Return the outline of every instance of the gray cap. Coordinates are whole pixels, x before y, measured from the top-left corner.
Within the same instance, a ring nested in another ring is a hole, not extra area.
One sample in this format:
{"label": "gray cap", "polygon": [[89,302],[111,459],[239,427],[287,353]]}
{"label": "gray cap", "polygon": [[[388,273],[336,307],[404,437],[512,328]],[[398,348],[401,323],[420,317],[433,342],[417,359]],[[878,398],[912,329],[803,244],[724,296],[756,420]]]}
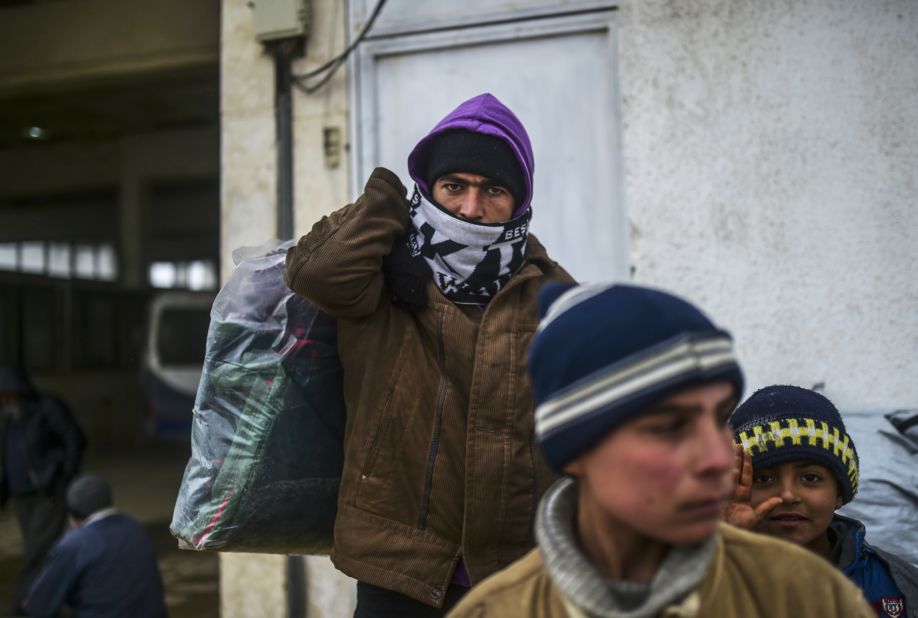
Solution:
{"label": "gray cap", "polygon": [[11,365],[0,364],[0,395],[5,394],[29,395],[32,391],[31,385],[23,371],[18,368]]}
{"label": "gray cap", "polygon": [[111,490],[107,482],[95,475],[85,474],[79,476],[72,481],[67,489],[66,500],[68,511],[77,517],[84,518],[113,505]]}

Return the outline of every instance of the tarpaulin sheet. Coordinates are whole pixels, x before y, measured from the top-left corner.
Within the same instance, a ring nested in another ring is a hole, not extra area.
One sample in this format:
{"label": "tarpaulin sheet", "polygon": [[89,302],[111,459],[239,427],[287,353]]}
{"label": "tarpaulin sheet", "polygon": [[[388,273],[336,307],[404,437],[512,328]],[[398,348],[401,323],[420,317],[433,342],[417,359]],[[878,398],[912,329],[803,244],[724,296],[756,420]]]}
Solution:
{"label": "tarpaulin sheet", "polygon": [[859,491],[852,502],[840,509],[841,514],[856,518],[865,524],[868,542],[909,562],[918,568],[918,409],[887,410],[843,411],[843,420],[859,454],[860,476]]}

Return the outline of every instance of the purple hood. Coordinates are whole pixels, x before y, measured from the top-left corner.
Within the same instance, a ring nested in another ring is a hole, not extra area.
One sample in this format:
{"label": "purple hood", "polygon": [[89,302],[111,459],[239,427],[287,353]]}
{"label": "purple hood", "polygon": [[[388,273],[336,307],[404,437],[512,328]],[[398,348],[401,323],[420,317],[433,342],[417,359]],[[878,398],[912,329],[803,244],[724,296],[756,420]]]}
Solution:
{"label": "purple hood", "polygon": [[423,158],[427,145],[433,137],[446,131],[460,129],[500,138],[506,142],[515,154],[522,169],[525,182],[525,197],[513,213],[514,218],[525,212],[531,206],[532,186],[534,163],[532,149],[526,130],[513,112],[492,95],[487,92],[464,102],[439,122],[432,131],[417,144],[408,157],[408,168],[411,176],[425,194],[430,195],[430,188],[418,172],[423,166],[419,165],[419,160]]}

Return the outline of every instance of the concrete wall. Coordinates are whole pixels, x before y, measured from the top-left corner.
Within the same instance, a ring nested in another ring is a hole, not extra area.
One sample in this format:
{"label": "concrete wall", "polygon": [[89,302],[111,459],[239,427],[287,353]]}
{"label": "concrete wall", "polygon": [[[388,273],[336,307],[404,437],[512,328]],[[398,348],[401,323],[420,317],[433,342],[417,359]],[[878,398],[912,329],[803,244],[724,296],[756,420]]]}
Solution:
{"label": "concrete wall", "polygon": [[[221,101],[222,130],[221,167],[221,262],[224,279],[232,269],[231,250],[243,245],[257,245],[276,235],[275,195],[276,189],[276,165],[274,107],[274,64],[253,36],[251,11],[244,0],[222,0]],[[346,73],[343,69],[327,87],[310,96],[294,93],[294,179],[295,206],[294,229],[297,236],[307,232],[313,221],[347,201],[347,159],[343,151],[337,168],[326,167],[323,151],[323,132],[325,128],[339,129],[343,145],[347,141]],[[225,618],[286,617],[287,598],[286,563],[283,556],[225,554],[221,556],[221,615]],[[326,557],[306,557],[305,569],[307,608],[309,618],[324,616],[347,616],[353,613],[355,591],[354,582],[336,571]],[[338,0],[315,0],[311,3],[312,25],[305,57],[295,62],[294,70],[301,73],[319,65],[344,48],[344,3]]]}
{"label": "concrete wall", "polygon": [[912,237],[918,228],[918,166],[918,3],[908,0],[863,3],[855,0],[761,2],[757,0],[641,0],[622,6],[620,41],[626,195],[631,231],[632,263],[637,281],[668,287],[698,301],[735,334],[751,388],[781,382],[810,386],[824,382],[826,394],[842,407],[917,405],[918,393],[913,363],[918,346],[918,246]]}
{"label": "concrete wall", "polygon": [[[224,277],[232,268],[231,251],[246,244],[258,244],[276,235],[276,165],[274,107],[274,68],[272,59],[254,38],[251,10],[243,0],[224,0],[221,66],[221,112],[222,140],[221,155],[223,212],[222,261]],[[306,232],[313,221],[348,200],[346,152],[341,152],[339,165],[333,169],[325,165],[322,134],[326,128],[338,129],[343,147],[347,141],[346,70],[342,69],[325,88],[310,96],[294,91],[294,229],[297,236]],[[320,65],[345,47],[343,2],[329,1],[311,2],[312,22],[305,57],[294,62],[294,71],[300,74]]]}

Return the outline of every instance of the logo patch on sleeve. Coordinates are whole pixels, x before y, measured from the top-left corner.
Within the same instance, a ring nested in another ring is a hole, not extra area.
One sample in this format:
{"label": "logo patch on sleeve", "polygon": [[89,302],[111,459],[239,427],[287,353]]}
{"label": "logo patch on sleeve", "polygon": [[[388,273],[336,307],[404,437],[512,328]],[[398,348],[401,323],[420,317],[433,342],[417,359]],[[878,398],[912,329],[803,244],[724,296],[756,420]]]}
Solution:
{"label": "logo patch on sleeve", "polygon": [[889,618],[900,618],[904,612],[904,599],[901,597],[881,597],[880,601],[881,603],[881,608]]}

